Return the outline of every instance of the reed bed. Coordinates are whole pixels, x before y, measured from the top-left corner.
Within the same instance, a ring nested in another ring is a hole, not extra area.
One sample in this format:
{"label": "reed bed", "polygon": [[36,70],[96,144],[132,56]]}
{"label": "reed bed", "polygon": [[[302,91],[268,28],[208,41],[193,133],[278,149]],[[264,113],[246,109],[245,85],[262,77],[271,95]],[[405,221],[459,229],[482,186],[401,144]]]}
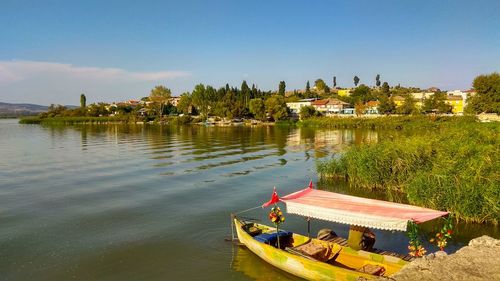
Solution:
{"label": "reed bed", "polygon": [[298,122],[297,125],[302,127],[325,128],[334,128],[343,129],[356,128],[379,129],[395,129],[399,130],[404,129],[434,129],[449,125],[450,124],[459,124],[475,122],[476,118],[473,116],[435,116],[429,115],[407,116],[382,116],[374,118],[350,117],[318,117],[306,119]]}
{"label": "reed bed", "polygon": [[378,143],[355,146],[330,160],[317,162],[317,171],[323,177],[346,177],[350,185],[370,189],[398,190],[404,192],[411,204],[437,209],[450,211],[458,218],[467,221],[483,223],[489,222],[497,225],[500,220],[500,123],[485,124],[463,120],[457,123],[452,122],[444,126],[439,126],[439,130],[422,130],[404,138],[388,139]]}

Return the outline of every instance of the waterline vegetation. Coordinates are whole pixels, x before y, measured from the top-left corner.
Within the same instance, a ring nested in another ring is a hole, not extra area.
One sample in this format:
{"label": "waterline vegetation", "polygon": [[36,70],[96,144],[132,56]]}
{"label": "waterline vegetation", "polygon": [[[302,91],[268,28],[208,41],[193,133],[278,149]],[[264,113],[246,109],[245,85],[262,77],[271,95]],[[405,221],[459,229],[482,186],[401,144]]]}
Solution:
{"label": "waterline vegetation", "polygon": [[320,117],[313,117],[299,121],[297,125],[302,127],[321,128],[349,129],[354,128],[379,129],[394,129],[398,130],[407,129],[435,129],[447,124],[448,123],[475,123],[477,119],[473,116],[455,116],[411,115],[409,116],[382,116],[378,118],[352,118],[332,117],[328,118]]}
{"label": "waterline vegetation", "polygon": [[500,156],[500,123],[480,123],[465,119],[444,123],[426,131],[420,130],[403,138],[386,139],[379,142],[352,147],[344,153],[326,161],[317,162],[317,171],[323,177],[339,177],[346,178],[350,185],[370,190],[375,189],[395,190],[405,193],[409,203],[421,206],[449,211],[456,217],[465,221],[482,223],[487,222],[495,224],[500,223]]}

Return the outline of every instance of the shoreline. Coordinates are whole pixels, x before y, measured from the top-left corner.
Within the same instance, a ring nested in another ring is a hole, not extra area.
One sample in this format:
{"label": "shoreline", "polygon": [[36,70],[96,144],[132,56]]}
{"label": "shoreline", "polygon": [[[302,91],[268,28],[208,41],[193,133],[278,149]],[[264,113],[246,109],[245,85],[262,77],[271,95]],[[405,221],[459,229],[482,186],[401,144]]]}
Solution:
{"label": "shoreline", "polygon": [[421,115],[413,116],[391,115],[383,115],[369,118],[362,116],[338,117],[318,117],[301,120],[281,120],[273,122],[250,119],[235,122],[222,119],[215,121],[220,118],[215,117],[211,117],[207,120],[203,121],[198,116],[173,116],[167,117],[165,121],[147,120],[133,116],[112,116],[90,117],[83,116],[67,117],[52,117],[42,118],[38,116],[19,117],[19,124],[65,124],[69,125],[76,124],[146,124],[169,125],[181,125],[194,124],[212,126],[230,126],[253,125],[286,125],[302,127],[352,129],[360,128],[377,129],[394,129],[399,130],[405,128],[423,128],[438,127],[442,124],[464,121],[468,122],[472,121],[481,122],[500,122],[500,116],[480,115],[453,116],[441,115]]}
{"label": "shoreline", "polygon": [[468,245],[461,248],[456,252],[449,255],[442,251],[436,252],[417,259],[408,264],[398,272],[389,277],[378,277],[374,280],[386,280],[403,281],[418,280],[422,281],[443,280],[473,280],[477,281],[496,280],[500,280],[500,258],[497,253],[500,251],[500,240],[485,235],[473,239],[469,241]]}
{"label": "shoreline", "polygon": [[159,121],[149,120],[151,121],[138,120],[134,118],[122,117],[57,117],[41,118],[37,116],[29,116],[31,117],[17,118],[20,124],[41,124],[48,125],[52,124],[57,125],[89,125],[93,124],[102,125],[128,124],[145,125],[190,125],[213,126],[223,127],[234,126],[260,126],[289,125],[292,123],[287,121],[269,122],[264,122],[256,120],[247,120],[240,122],[222,121],[204,122],[189,116],[180,116],[170,117],[163,121]]}

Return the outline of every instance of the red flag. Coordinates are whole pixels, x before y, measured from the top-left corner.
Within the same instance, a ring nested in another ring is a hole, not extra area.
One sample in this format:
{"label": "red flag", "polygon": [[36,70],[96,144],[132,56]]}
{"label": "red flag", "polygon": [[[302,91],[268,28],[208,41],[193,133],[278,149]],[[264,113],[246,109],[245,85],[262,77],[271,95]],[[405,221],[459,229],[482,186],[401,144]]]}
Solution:
{"label": "red flag", "polygon": [[313,183],[311,179],[310,182],[308,186],[309,189],[313,189]]}
{"label": "red flag", "polygon": [[273,193],[271,199],[267,202],[262,205],[262,207],[268,207],[268,206],[276,203],[280,201],[279,197],[276,191],[276,187],[274,187]]}

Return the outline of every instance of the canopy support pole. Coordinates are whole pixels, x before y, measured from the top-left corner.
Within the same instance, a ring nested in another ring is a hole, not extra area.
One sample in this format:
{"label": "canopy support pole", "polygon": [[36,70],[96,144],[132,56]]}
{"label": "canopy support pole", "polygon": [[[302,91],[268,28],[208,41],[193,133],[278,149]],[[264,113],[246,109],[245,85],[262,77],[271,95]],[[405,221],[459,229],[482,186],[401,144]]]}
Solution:
{"label": "canopy support pole", "polygon": [[310,230],[311,226],[310,221],[310,217],[307,217],[307,221],[308,227],[307,225],[308,233],[308,238],[310,238]]}
{"label": "canopy support pole", "polygon": [[231,237],[233,242],[235,240],[234,231],[234,223],[235,215],[233,214],[231,214]]}

